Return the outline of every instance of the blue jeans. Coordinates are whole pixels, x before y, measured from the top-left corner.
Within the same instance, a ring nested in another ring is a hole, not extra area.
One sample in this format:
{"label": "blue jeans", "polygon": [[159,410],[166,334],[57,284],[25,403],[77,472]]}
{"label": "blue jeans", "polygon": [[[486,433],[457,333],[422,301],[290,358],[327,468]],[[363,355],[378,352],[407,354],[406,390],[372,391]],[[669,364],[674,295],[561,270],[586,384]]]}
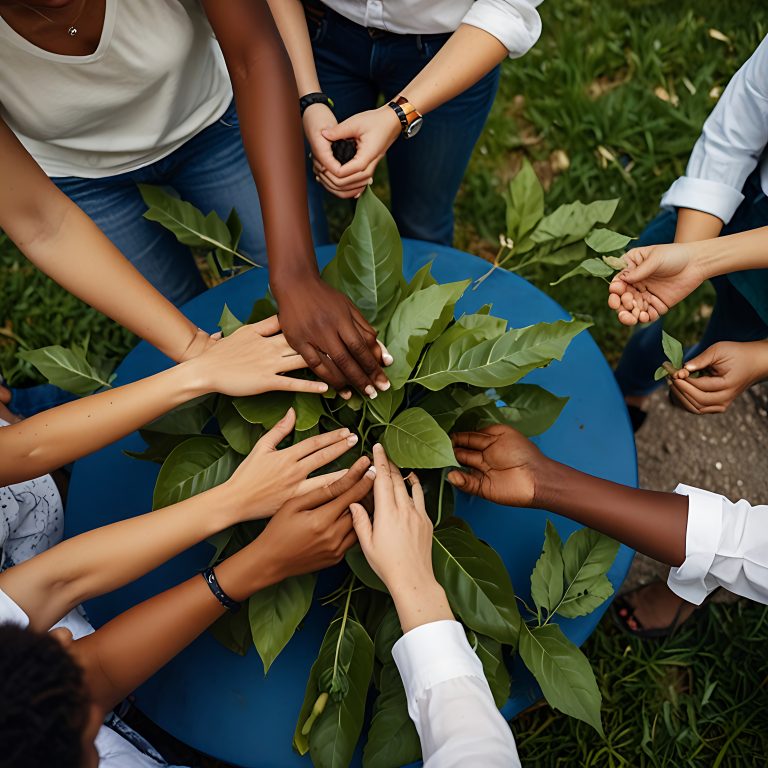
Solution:
{"label": "blue jeans", "polygon": [[8,408],[11,412],[24,417],[30,417],[40,412],[66,403],[78,399],[77,396],[50,384],[42,384],[24,388],[10,388],[11,398]]}
{"label": "blue jeans", "polygon": [[176,305],[180,305],[204,290],[205,286],[188,247],[180,244],[170,232],[160,225],[142,218],[146,208],[136,185],[142,183],[171,187],[182,198],[207,213],[214,210],[224,219],[235,207],[243,223],[243,234],[239,248],[258,263],[266,264],[266,250],[261,212],[256,187],[243,149],[236,110],[233,103],[220,119],[196,135],[169,156],[140,169],[104,178],[59,177],[51,180],[92,218],[107,236],[152,284]]}
{"label": "blue jeans", "polygon": [[[427,115],[418,135],[410,139],[398,138],[387,152],[392,212],[401,235],[451,246],[453,238],[453,204],[474,147],[481,133],[495,97],[499,80],[498,66],[472,87]],[[380,96],[393,99],[429,63],[450,36],[446,34],[420,35],[401,35],[365,29],[316,1],[307,3],[307,19],[321,88],[335,103],[334,111],[340,122],[355,114],[377,107]],[[315,180],[309,162],[308,177],[310,208],[313,236],[317,245],[328,243],[328,232],[323,205],[324,190]]]}
{"label": "blue jeans", "polygon": [[[686,359],[690,359],[719,341],[754,341],[768,338],[768,325],[748,299],[737,287],[748,276],[751,285],[761,285],[760,293],[768,295],[768,270],[749,270],[751,271],[716,277],[711,280],[718,296],[707,326],[699,342],[686,353]],[[653,379],[654,371],[667,359],[662,350],[662,320],[638,330],[631,336],[614,373],[624,396],[643,396],[651,393],[660,384]],[[723,228],[722,235],[732,234],[768,225],[768,201],[760,186],[757,171],[747,181],[743,191],[745,198],[729,224]],[[641,233],[636,245],[647,245],[673,242],[677,220],[677,211],[665,209]]]}

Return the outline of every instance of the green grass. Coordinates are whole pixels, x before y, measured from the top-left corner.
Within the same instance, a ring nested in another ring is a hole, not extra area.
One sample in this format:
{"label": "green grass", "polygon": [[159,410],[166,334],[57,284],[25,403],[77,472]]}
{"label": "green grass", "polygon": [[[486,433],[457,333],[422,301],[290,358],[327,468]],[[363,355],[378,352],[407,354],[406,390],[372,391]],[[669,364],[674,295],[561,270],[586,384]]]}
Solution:
{"label": "green grass", "polygon": [[[715,102],[710,91],[723,87],[768,30],[768,8],[759,0],[548,0],[540,6],[545,31],[537,47],[523,59],[504,63],[500,92],[457,201],[457,247],[492,256],[504,218],[500,192],[527,155],[548,187],[548,205],[615,197],[622,198],[613,226],[635,236],[656,213],[661,194],[682,171],[703,121]],[[628,640],[605,621],[584,648],[595,666],[604,701],[605,740],[586,726],[543,707],[518,719],[514,726],[523,763],[537,768],[582,766],[741,767],[765,765],[768,746],[765,649],[768,636],[768,608],[742,603],[708,608],[673,639],[654,644]],[[80,340],[90,333],[90,347],[100,355],[121,356],[134,339],[57,288],[18,257],[11,245],[0,240],[0,370],[15,383],[36,380],[34,373],[14,358],[18,343],[31,347]],[[608,358],[615,361],[628,335],[607,310],[605,283],[580,278],[549,290],[547,273],[536,280],[568,310],[592,315],[597,323],[593,333]],[[671,332],[690,343],[701,330],[713,294],[704,287],[669,315]],[[567,172],[553,172],[552,152],[563,151],[571,164]],[[337,207],[333,218],[337,233],[349,215],[348,207]],[[729,38],[725,43],[708,33],[713,28]],[[660,87],[670,95],[668,102],[658,97]]]}

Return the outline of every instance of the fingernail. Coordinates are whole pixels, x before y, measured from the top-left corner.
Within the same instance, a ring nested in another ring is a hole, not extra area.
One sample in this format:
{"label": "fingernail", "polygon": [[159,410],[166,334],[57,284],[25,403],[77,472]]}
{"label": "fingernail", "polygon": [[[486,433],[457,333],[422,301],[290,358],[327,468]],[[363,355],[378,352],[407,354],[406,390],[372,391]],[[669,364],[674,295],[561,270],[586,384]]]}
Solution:
{"label": "fingernail", "polygon": [[387,391],[391,386],[390,380],[384,379],[382,380],[377,380],[376,384],[380,391]]}
{"label": "fingernail", "polygon": [[346,439],[346,443],[350,446],[354,446],[358,441],[358,436],[356,435],[351,435]]}
{"label": "fingernail", "polygon": [[315,175],[314,178],[316,182],[319,182],[320,180],[318,175]]}
{"label": "fingernail", "polygon": [[394,359],[391,354],[387,353],[389,352],[384,352],[382,355],[383,363],[387,366],[391,365],[394,361]]}
{"label": "fingernail", "polygon": [[339,393],[339,394],[343,399],[348,400],[352,397],[352,394],[350,390],[344,390],[340,392]]}
{"label": "fingernail", "polygon": [[345,428],[340,431],[339,436],[341,438],[345,438],[350,435],[350,430],[347,428]]}
{"label": "fingernail", "polygon": [[376,388],[371,385],[369,385],[365,387],[364,391],[368,396],[371,400],[376,398],[378,393],[377,394]]}
{"label": "fingernail", "polygon": [[383,446],[379,443],[375,443],[377,444],[374,444],[373,449],[374,451],[378,449],[379,450],[383,450]]}
{"label": "fingernail", "polygon": [[365,474],[369,477],[374,478],[376,477],[376,469],[374,466],[370,466],[372,467],[369,467]]}
{"label": "fingernail", "polygon": [[366,183],[368,185],[372,185],[373,183],[373,178],[369,178]]}
{"label": "fingernail", "polygon": [[329,389],[327,384],[323,382],[319,382],[317,387],[317,391],[320,392],[325,392]]}

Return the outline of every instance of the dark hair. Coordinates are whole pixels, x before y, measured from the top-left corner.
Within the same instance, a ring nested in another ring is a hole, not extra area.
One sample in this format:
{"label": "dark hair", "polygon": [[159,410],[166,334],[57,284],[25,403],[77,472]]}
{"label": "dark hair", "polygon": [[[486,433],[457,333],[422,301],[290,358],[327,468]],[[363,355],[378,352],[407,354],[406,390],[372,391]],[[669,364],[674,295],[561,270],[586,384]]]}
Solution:
{"label": "dark hair", "polygon": [[82,670],[57,640],[47,634],[8,624],[0,624],[0,768],[81,768],[83,759],[82,735],[87,723],[89,708]]}

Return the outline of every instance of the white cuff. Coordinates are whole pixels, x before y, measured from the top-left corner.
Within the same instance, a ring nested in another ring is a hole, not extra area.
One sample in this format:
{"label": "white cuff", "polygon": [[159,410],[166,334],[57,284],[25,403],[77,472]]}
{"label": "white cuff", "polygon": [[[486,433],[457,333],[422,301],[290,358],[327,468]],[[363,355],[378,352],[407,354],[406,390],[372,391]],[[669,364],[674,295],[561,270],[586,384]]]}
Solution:
{"label": "white cuff", "polygon": [[717,586],[717,580],[707,578],[717,553],[722,534],[723,518],[723,499],[721,495],[681,484],[674,491],[679,494],[688,496],[689,500],[686,539],[686,560],[677,568],[671,568],[667,584],[673,592],[689,602],[699,605]]}
{"label": "white cuff", "polygon": [[510,58],[519,58],[528,52],[538,40],[541,34],[541,19],[531,0],[519,0],[515,3],[508,0],[476,0],[463,18],[462,23],[481,29],[499,40],[508,49]]}
{"label": "white cuff", "polygon": [[456,621],[443,620],[425,624],[411,630],[396,642],[392,649],[392,654],[403,681],[409,704],[413,701],[422,697],[426,691],[445,681],[461,677],[476,677],[485,681],[482,664],[468,643],[463,627]]}
{"label": "white cuff", "polygon": [[661,208],[688,208],[701,211],[715,216],[720,219],[726,224],[730,221],[737,209],[744,199],[742,192],[729,185],[713,180],[684,176],[677,179],[663,196],[661,202]]}

